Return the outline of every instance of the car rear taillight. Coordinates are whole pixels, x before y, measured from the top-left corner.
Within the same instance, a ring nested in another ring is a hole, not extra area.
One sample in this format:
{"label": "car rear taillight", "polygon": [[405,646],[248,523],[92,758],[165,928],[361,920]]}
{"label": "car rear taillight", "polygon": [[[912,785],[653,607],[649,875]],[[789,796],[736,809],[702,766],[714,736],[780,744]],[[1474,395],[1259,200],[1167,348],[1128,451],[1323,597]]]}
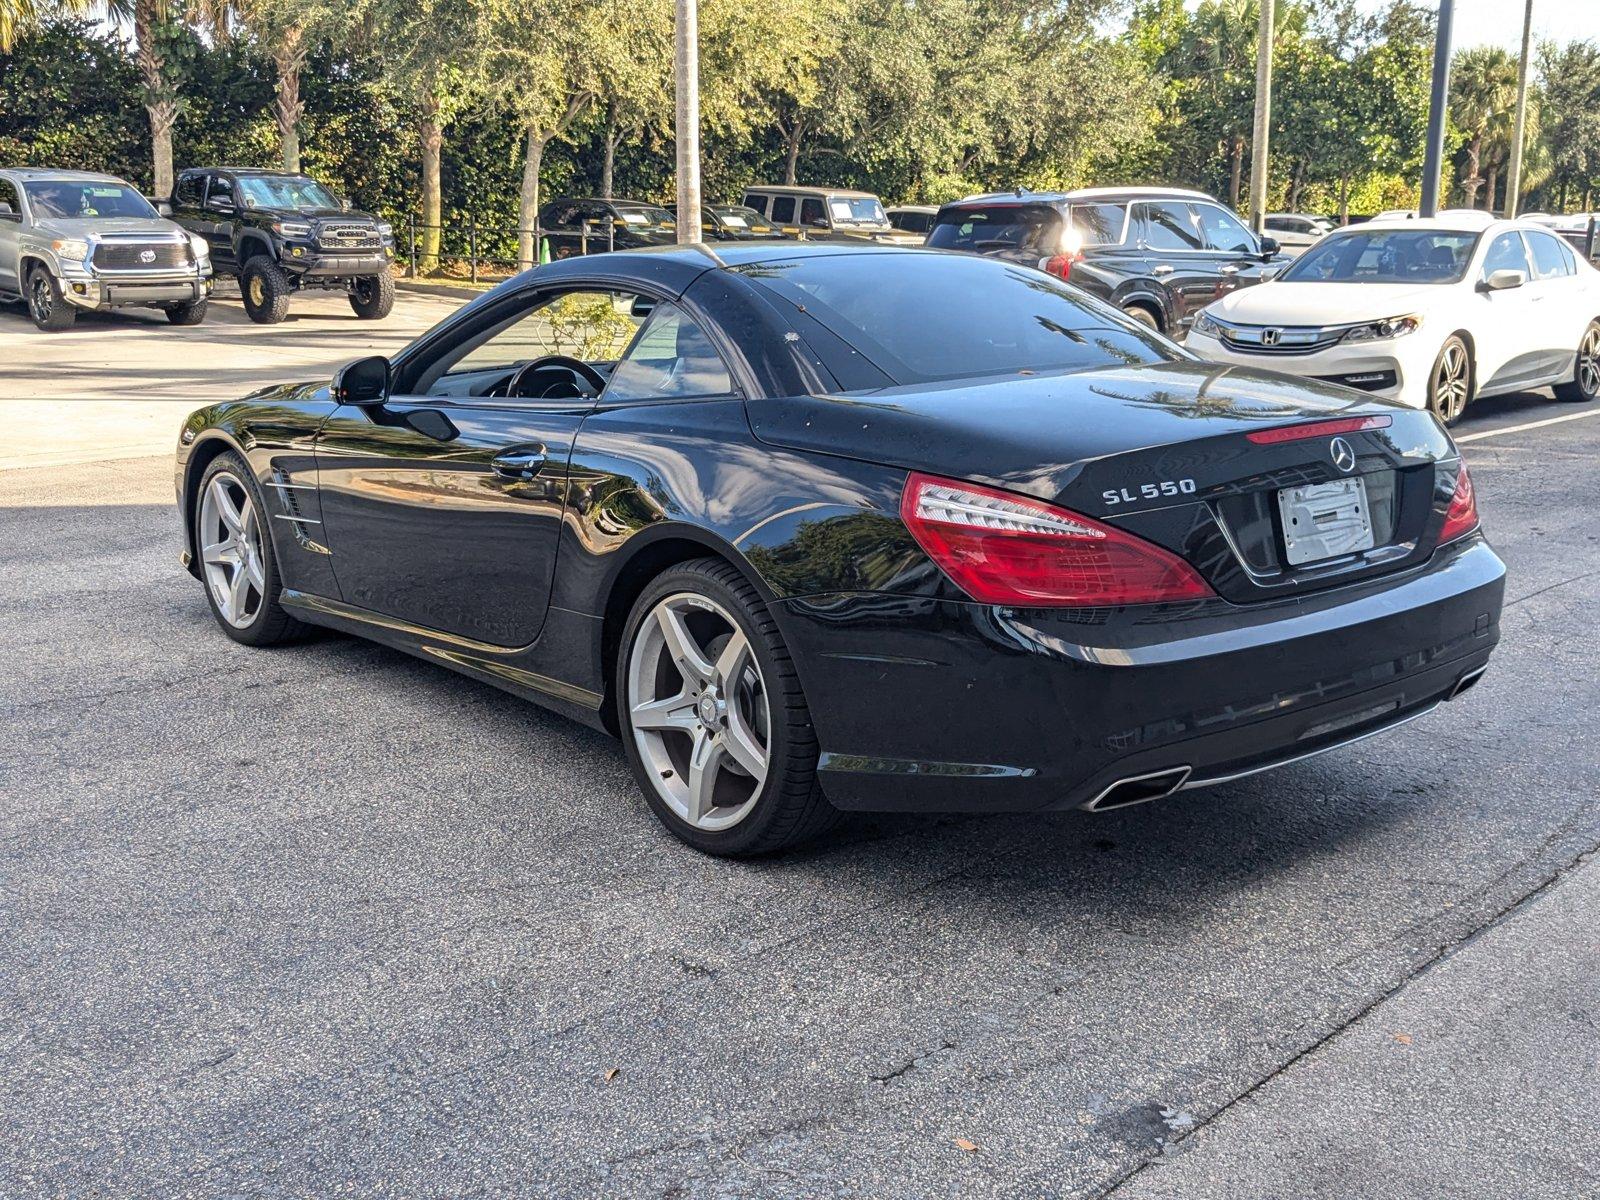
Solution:
{"label": "car rear taillight", "polygon": [[1040,270],[1064,280],[1070,279],[1071,270],[1074,263],[1081,259],[1082,255],[1078,253],[1061,253],[1041,259],[1038,265]]}
{"label": "car rear taillight", "polygon": [[1393,419],[1386,414],[1364,417],[1346,418],[1295,425],[1282,426],[1246,433],[1247,440],[1257,444],[1275,444],[1389,427]]}
{"label": "car rear taillight", "polygon": [[1463,460],[1459,465],[1456,484],[1439,538],[1440,546],[1470,533],[1478,527],[1480,523],[1475,503],[1475,492],[1466,465]]}
{"label": "car rear taillight", "polygon": [[909,476],[901,498],[901,517],[920,546],[961,589],[981,603],[1039,607],[1088,607],[1186,601],[1215,595],[1189,563],[1157,545],[1074,512],[1000,490],[916,473]]}

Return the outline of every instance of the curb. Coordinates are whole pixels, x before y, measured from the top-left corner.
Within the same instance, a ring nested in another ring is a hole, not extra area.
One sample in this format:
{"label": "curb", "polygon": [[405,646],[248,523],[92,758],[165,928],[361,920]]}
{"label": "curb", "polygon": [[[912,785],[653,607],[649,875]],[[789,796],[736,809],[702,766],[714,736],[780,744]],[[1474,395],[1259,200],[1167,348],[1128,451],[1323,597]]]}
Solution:
{"label": "curb", "polygon": [[485,294],[488,289],[475,289],[470,287],[428,283],[396,279],[396,290],[414,293],[465,299],[475,299]]}

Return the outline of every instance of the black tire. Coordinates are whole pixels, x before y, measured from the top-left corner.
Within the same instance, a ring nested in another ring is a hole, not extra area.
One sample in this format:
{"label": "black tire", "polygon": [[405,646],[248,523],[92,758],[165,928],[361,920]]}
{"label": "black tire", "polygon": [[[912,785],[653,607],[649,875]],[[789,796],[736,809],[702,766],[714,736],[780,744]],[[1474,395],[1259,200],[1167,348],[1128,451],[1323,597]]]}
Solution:
{"label": "black tire", "polygon": [[242,301],[246,312],[252,321],[263,324],[275,324],[284,320],[287,315],[292,288],[289,276],[280,266],[265,256],[258,256],[247,261],[239,281]]}
{"label": "black tire", "polygon": [[1123,314],[1138,323],[1160,333],[1162,329],[1159,319],[1147,308],[1141,305],[1128,305],[1122,309]]}
{"label": "black tire", "polygon": [[369,320],[385,318],[392,311],[395,301],[396,290],[393,276],[387,271],[379,275],[361,277],[355,280],[349,295],[351,307],[358,317]]}
{"label": "black tire", "polygon": [[1463,338],[1458,335],[1451,335],[1442,346],[1429,375],[1427,399],[1427,407],[1445,426],[1453,426],[1462,416],[1472,399],[1475,380],[1475,373],[1470,350]]}
{"label": "black tire", "polygon": [[170,323],[179,326],[198,326],[204,321],[208,307],[208,298],[202,297],[195,301],[167,306],[165,312]]}
{"label": "black tire", "polygon": [[[628,759],[652,812],[676,837],[704,853],[726,857],[749,857],[771,853],[817,836],[837,821],[839,814],[823,796],[817,777],[818,747],[806,702],[793,662],[775,622],[758,593],[740,573],[723,559],[705,558],[671,567],[645,588],[630,613],[620,645],[614,683],[618,721]],[[628,665],[643,623],[662,599],[681,593],[703,596],[734,617],[750,645],[766,698],[768,766],[765,781],[747,815],[730,828],[714,831],[701,830],[680,817],[664,800],[638,747],[629,707]]]}
{"label": "black tire", "polygon": [[1600,396],[1600,320],[1594,320],[1587,326],[1576,355],[1573,379],[1554,386],[1553,392],[1556,399],[1563,402],[1588,403]]}
{"label": "black tire", "polygon": [[63,298],[59,283],[47,268],[36,264],[28,273],[27,298],[29,314],[37,328],[45,332],[61,332],[72,328],[78,311]]}
{"label": "black tire", "polygon": [[[272,536],[270,515],[252,471],[237,453],[228,452],[220,455],[207,465],[195,495],[193,510],[189,515],[194,548],[207,601],[220,628],[235,641],[255,647],[274,646],[302,639],[310,632],[310,627],[295,619],[279,602],[281,583]],[[264,586],[257,591],[259,603],[250,620],[242,626],[234,624],[224,614],[213,591],[207,570],[203,524],[204,502],[208,489],[223,475],[240,485],[251,501],[259,528],[259,557]]]}

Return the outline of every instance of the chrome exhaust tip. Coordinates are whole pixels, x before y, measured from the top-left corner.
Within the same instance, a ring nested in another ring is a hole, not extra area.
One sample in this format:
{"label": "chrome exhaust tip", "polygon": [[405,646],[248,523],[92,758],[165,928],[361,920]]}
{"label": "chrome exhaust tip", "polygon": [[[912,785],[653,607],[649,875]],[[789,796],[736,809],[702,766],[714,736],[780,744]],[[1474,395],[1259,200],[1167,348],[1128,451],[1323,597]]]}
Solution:
{"label": "chrome exhaust tip", "polygon": [[1445,698],[1449,700],[1454,700],[1476,685],[1482,678],[1487,670],[1487,664],[1462,676]]}
{"label": "chrome exhaust tip", "polygon": [[1110,784],[1082,807],[1088,811],[1101,812],[1160,799],[1178,791],[1188,779],[1192,770],[1192,766],[1185,765],[1121,779]]}

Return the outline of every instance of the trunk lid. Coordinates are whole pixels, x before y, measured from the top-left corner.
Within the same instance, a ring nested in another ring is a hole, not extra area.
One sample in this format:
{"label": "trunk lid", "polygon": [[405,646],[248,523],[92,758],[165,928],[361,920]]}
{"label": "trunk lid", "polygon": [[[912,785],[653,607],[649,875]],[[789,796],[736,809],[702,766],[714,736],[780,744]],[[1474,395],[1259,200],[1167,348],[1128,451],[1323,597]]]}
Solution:
{"label": "trunk lid", "polygon": [[[1121,526],[1182,555],[1229,601],[1250,603],[1402,569],[1431,555],[1454,484],[1454,446],[1431,415],[1343,389],[1254,370],[1185,361],[1046,375],[961,381],[945,385],[889,388],[865,394],[754,400],[749,405],[752,429],[764,442],[797,450],[839,455],[1005,488]],[[1306,516],[1279,494],[1326,484],[1370,521],[1372,545],[1294,562],[1286,524]],[[1263,443],[1248,435],[1275,428],[1377,417],[1374,427]],[[1349,454],[1335,454],[1334,437],[1341,437]]]}

